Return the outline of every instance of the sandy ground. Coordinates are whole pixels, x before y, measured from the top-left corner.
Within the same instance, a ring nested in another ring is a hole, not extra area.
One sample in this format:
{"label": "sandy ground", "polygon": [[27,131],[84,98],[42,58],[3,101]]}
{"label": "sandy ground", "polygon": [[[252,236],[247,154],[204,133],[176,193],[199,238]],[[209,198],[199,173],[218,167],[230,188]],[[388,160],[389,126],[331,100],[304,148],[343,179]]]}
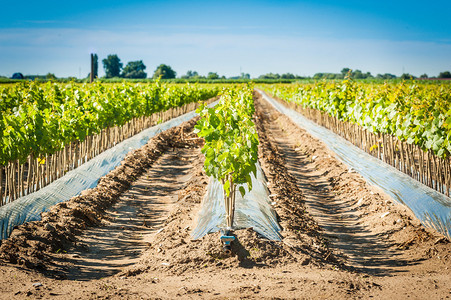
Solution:
{"label": "sandy ground", "polygon": [[200,152],[201,143],[191,131],[193,121],[153,138],[146,146],[127,157],[123,164],[101,181],[99,187],[56,207],[43,216],[43,221],[17,227],[12,237],[0,246],[0,255],[3,260],[0,267],[0,298],[69,299],[121,299],[194,298],[347,299],[352,298],[401,299],[442,299],[451,297],[451,247],[449,241],[437,234],[422,227],[409,210],[395,202],[376,188],[367,184],[360,176],[336,160],[327,148],[263,102],[258,102],[256,118],[260,139],[259,159],[266,176],[275,209],[282,227],[283,242],[273,242],[262,239],[251,229],[237,230],[232,256],[224,255],[218,234],[210,234],[194,242],[190,236],[209,179],[202,170],[203,158]]}

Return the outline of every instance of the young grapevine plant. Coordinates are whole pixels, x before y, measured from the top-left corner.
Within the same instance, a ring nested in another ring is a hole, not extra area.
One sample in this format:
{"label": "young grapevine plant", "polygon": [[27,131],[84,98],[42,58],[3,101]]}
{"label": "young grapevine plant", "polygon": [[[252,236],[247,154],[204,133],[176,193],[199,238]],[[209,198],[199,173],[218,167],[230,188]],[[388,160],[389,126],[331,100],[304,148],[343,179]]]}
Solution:
{"label": "young grapevine plant", "polygon": [[[254,112],[254,106],[251,86],[240,86],[238,87],[224,89],[220,101],[215,107],[209,108],[205,106],[200,107],[197,111],[201,117],[195,128],[198,136],[204,138],[205,142],[202,152],[205,156],[204,168],[208,176],[212,176],[222,182],[225,194],[228,227],[232,226],[233,219],[234,201],[235,193],[237,185],[246,183],[250,191],[252,188],[251,172],[256,176],[256,164],[258,157],[258,137],[255,125],[252,120],[252,116]],[[244,186],[239,186],[239,191],[243,197],[245,193]]]}

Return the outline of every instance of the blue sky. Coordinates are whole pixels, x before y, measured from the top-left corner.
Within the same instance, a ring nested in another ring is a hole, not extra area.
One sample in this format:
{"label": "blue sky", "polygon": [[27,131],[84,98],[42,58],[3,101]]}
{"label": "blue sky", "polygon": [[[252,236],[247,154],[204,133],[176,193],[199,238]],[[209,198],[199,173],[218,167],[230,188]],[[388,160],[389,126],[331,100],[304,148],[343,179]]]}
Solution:
{"label": "blue sky", "polygon": [[[123,63],[142,59],[150,76],[160,63],[169,64],[180,76],[193,69],[204,75],[210,72],[217,72],[228,77],[237,75],[241,72],[250,73],[252,77],[267,73],[291,73],[310,76],[318,72],[338,72],[344,67],[377,73],[391,73],[399,75],[405,72],[418,76],[425,73],[433,77],[442,71],[451,70],[451,1],[227,1],[103,1],[79,1],[74,2],[54,1],[11,1],[2,4],[0,12],[0,75],[10,76],[15,72],[26,74],[44,74],[51,72],[60,77],[85,77],[89,71],[89,53],[96,52],[101,60],[109,54],[117,54]],[[101,77],[104,73],[100,61],[99,69]]]}

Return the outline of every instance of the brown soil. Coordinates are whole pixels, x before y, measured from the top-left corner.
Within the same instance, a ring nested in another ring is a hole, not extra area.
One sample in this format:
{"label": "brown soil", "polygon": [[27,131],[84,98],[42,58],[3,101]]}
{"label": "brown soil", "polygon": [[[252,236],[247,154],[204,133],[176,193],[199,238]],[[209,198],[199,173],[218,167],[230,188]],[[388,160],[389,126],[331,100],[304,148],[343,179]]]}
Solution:
{"label": "brown soil", "polygon": [[260,138],[259,159],[268,181],[271,196],[282,227],[283,242],[270,242],[259,237],[252,229],[237,230],[232,256],[223,255],[218,232],[193,241],[190,236],[208,181],[202,169],[203,157],[200,153],[201,141],[191,132],[194,121],[163,133],[151,140],[147,145],[128,156],[122,165],[101,180],[98,187],[55,207],[39,221],[19,226],[0,248],[0,255],[4,261],[0,268],[0,298],[108,299],[175,298],[365,298],[451,298],[451,246],[447,240],[431,231],[425,230],[407,209],[395,203],[380,191],[369,185],[358,175],[336,160],[328,149],[266,103],[258,101],[256,119]]}

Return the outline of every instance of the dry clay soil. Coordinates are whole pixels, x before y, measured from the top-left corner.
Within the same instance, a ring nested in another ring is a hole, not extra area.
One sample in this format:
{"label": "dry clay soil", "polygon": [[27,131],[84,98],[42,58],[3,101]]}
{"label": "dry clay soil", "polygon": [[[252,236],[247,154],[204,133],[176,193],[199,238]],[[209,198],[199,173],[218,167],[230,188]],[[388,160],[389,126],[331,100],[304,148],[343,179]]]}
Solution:
{"label": "dry clay soil", "polygon": [[227,298],[271,298],[341,299],[364,298],[387,299],[445,299],[451,297],[451,244],[446,238],[422,226],[409,210],[396,202],[337,160],[322,142],[315,139],[256,95],[256,122],[260,136],[259,161],[267,178],[271,201],[282,228],[282,242],[267,241],[250,229],[236,230],[232,256],[224,255],[217,232],[193,241],[189,233],[195,228],[198,211],[209,181],[203,170],[202,142],[192,131],[196,119],[153,137],[147,145],[128,155],[121,165],[100,180],[97,187],[53,208],[42,215],[42,220],[18,226],[9,239],[0,245],[0,299],[82,299]]}

